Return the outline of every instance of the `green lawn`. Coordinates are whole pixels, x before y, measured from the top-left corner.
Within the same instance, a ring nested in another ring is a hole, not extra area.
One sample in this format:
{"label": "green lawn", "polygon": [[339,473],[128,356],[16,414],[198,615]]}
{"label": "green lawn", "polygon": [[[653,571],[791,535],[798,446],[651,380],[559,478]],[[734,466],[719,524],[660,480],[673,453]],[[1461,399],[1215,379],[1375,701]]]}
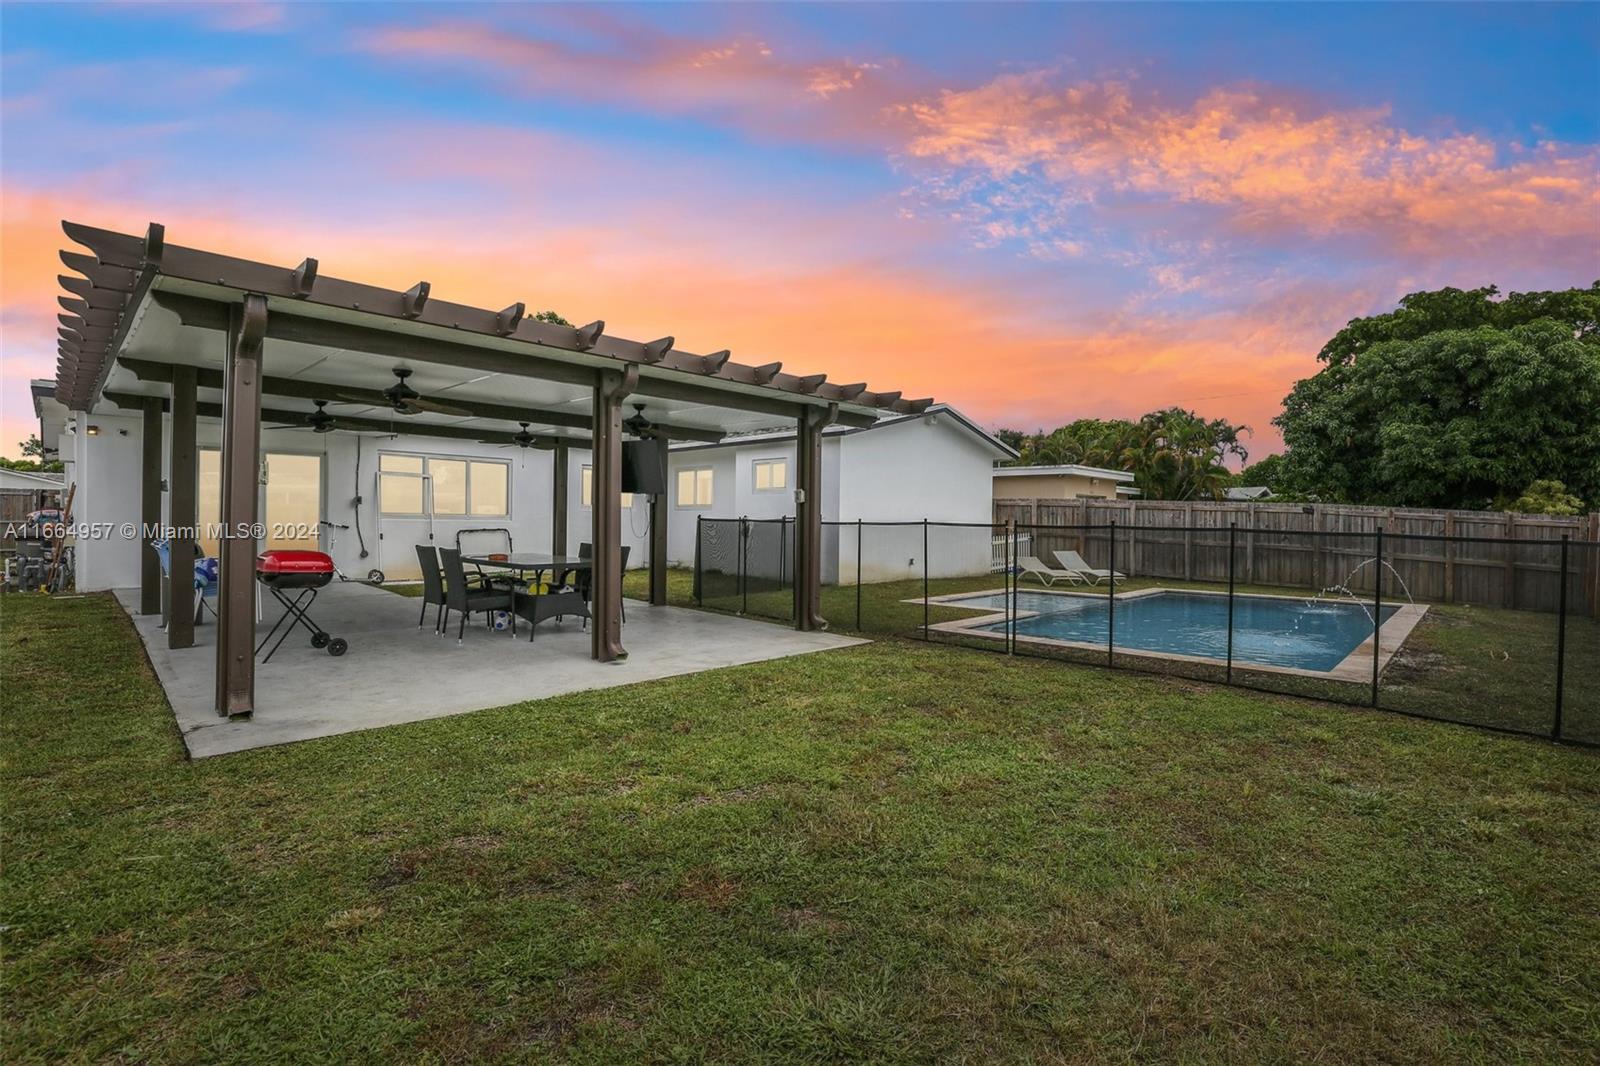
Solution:
{"label": "green lawn", "polygon": [[189,763],[128,621],[106,596],[61,600],[3,598],[3,1052],[7,1063],[70,1061],[913,1060],[1289,1059],[1594,1062],[1600,1047],[1600,756],[1458,728],[1172,680],[897,641]]}

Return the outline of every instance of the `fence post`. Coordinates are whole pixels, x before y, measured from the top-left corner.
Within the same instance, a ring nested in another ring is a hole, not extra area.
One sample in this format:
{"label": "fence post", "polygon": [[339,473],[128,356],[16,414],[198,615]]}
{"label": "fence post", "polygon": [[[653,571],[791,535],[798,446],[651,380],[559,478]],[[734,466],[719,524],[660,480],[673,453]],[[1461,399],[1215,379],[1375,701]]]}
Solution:
{"label": "fence post", "polygon": [[1235,561],[1237,525],[1236,520],[1231,520],[1229,530],[1228,577],[1227,636],[1227,653],[1225,683],[1231,684],[1233,663],[1235,587]]}
{"label": "fence post", "polygon": [[857,550],[856,555],[857,569],[855,595],[856,630],[861,632],[862,618],[862,578],[863,520],[858,518],[857,525]]}
{"label": "fence post", "polygon": [[1504,589],[1505,606],[1509,609],[1516,609],[1516,545],[1510,542],[1516,539],[1517,522],[1515,513],[1506,512],[1504,518],[1506,544],[1502,546],[1505,552]]}
{"label": "fence post", "polygon": [[1455,517],[1453,511],[1446,511],[1443,522],[1446,540],[1444,544],[1444,592],[1443,601],[1447,603],[1455,603],[1455,569],[1456,545],[1453,539],[1455,532]]}
{"label": "fence post", "polygon": [[1257,531],[1259,525],[1255,505],[1246,505],[1251,516],[1251,521],[1247,539],[1247,583],[1253,586],[1257,581],[1256,560],[1256,553]]}
{"label": "fence post", "polygon": [[928,602],[929,588],[929,562],[928,558],[929,538],[929,520],[925,517],[922,523],[922,559],[923,579],[922,583],[923,615],[922,637],[925,641],[929,639],[929,606]]}
{"label": "fence post", "polygon": [[702,576],[702,560],[701,556],[703,535],[703,515],[697,513],[696,518],[695,552],[694,561],[694,596],[697,607],[703,607]]}
{"label": "fence post", "polygon": [[794,610],[793,595],[795,589],[793,583],[786,580],[787,530],[788,516],[780,516],[780,537],[777,580],[780,588],[787,584],[791,595],[791,613],[792,617],[799,617]]}
{"label": "fence post", "polygon": [[1116,519],[1110,521],[1110,539],[1108,610],[1108,666],[1114,666],[1114,634],[1117,554],[1116,550],[1117,538]]}
{"label": "fence post", "polygon": [[1569,575],[1569,533],[1562,533],[1560,549],[1560,567],[1558,601],[1558,632],[1555,689],[1555,700],[1552,739],[1558,741],[1562,739],[1566,621]]}
{"label": "fence post", "polygon": [[1137,577],[1138,558],[1137,554],[1138,506],[1138,501],[1130,501],[1128,507],[1128,519],[1129,523],[1128,538],[1128,559],[1126,563],[1130,573],[1130,577]]}
{"label": "fence post", "polygon": [[1183,542],[1183,557],[1182,576],[1185,581],[1192,580],[1193,571],[1192,558],[1193,549],[1194,503],[1191,499],[1185,503]]}
{"label": "fence post", "polygon": [[740,517],[740,547],[739,584],[741,595],[741,615],[748,612],[748,557],[749,521],[747,517]]}
{"label": "fence post", "polygon": [[1016,573],[1018,563],[1017,548],[1018,550],[1017,525],[1012,520],[1008,524],[1010,554],[1007,569],[1008,602],[1007,655],[1014,655],[1015,649],[1016,599],[1017,582]]}
{"label": "fence post", "polygon": [[1373,621],[1373,662],[1371,688],[1371,707],[1379,707],[1380,637],[1382,602],[1384,526],[1379,524],[1376,531],[1375,579]]}

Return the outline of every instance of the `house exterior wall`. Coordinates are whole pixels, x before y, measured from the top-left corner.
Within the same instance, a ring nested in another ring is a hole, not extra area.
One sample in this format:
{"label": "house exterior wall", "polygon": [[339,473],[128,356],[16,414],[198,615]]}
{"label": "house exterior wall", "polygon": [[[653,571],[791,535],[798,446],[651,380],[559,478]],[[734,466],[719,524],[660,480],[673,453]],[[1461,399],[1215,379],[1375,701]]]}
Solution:
{"label": "house exterior wall", "polygon": [[[571,448],[569,452],[570,469],[568,483],[568,554],[577,555],[580,545],[593,541],[593,510],[582,502],[583,467],[592,466],[592,452],[586,449]],[[648,547],[650,528],[649,497],[634,493],[631,507],[623,507],[621,515],[621,545],[628,548],[627,569],[638,569],[648,565]],[[546,464],[553,473],[553,453],[543,452]],[[552,499],[552,491],[548,481],[543,499]],[[545,542],[547,551],[550,540],[548,533]],[[673,525],[669,520],[669,535]]]}
{"label": "house exterior wall", "polygon": [[[934,416],[880,426],[867,431],[828,434],[823,440],[823,582],[856,581],[857,538],[849,523],[915,522],[911,527],[869,526],[862,536],[862,579],[868,583],[922,575],[922,521],[974,523],[971,531],[942,531],[930,536],[931,573],[937,576],[986,571],[989,559],[990,481],[996,450],[950,417]],[[715,497],[710,508],[673,508],[668,555],[673,565],[693,566],[698,517],[769,519],[794,516],[795,441],[779,440],[729,444],[718,447],[677,449],[670,454],[673,494],[678,470],[712,468]],[[756,492],[754,464],[775,457],[789,460],[788,486],[781,492]]]}
{"label": "house exterior wall", "polygon": [[[838,479],[842,520],[872,523],[904,522],[973,523],[972,529],[936,528],[929,531],[927,569],[931,578],[987,573],[992,505],[990,482],[996,450],[946,415],[901,422],[842,437],[841,470]],[[908,579],[923,574],[923,536],[920,526],[868,526],[862,533],[859,566],[863,583]],[[838,581],[854,582],[858,564],[855,538],[842,529],[836,545]]]}
{"label": "house exterior wall", "polygon": [[[319,544],[346,576],[363,579],[371,569],[381,569],[388,580],[410,580],[419,577],[415,551],[418,542],[453,547],[458,530],[493,526],[509,528],[517,550],[549,551],[552,543],[552,453],[416,435],[389,436],[336,433],[320,436],[300,430],[266,430],[262,433],[262,453],[318,455],[323,459],[318,516],[349,529],[320,531]],[[508,462],[510,518],[454,517],[433,519],[380,514],[376,477],[380,456],[384,451]],[[101,427],[99,436],[71,432],[62,436],[64,454],[70,447],[69,475],[78,484],[74,518],[76,523],[139,523],[142,429],[140,418],[95,413],[81,421]],[[87,591],[136,586],[139,580],[139,543],[118,533],[76,542],[79,587]],[[203,423],[196,429],[199,450],[216,450],[220,445],[220,425]],[[165,419],[163,470],[170,466],[171,417]],[[169,493],[162,493],[162,521],[171,522]],[[355,498],[361,496],[358,536]],[[215,520],[202,512],[200,521]]]}
{"label": "house exterior wall", "polygon": [[[414,546],[428,542],[438,547],[455,547],[457,533],[465,529],[500,527],[509,529],[515,551],[549,552],[553,539],[553,469],[551,452],[424,436],[368,437],[336,433],[326,435],[327,450],[323,473],[323,515],[331,522],[352,526],[349,530],[324,531],[321,549],[330,553],[344,574],[361,579],[373,568],[382,569],[387,580],[414,580],[420,577]],[[432,519],[380,514],[376,475],[381,454],[389,452],[509,462],[509,517],[439,517]],[[292,432],[284,436],[301,438],[295,446],[279,447],[279,442],[264,439],[263,451],[321,452],[314,433]],[[360,512],[362,538],[356,537],[355,495],[363,497]],[[360,539],[364,538],[369,555],[362,559]],[[360,450],[359,478],[356,465],[358,441]]]}
{"label": "house exterior wall", "polygon": [[[736,488],[737,478],[737,456],[733,448],[680,450],[669,452],[669,489],[670,501],[668,540],[669,563],[674,566],[693,566],[699,517],[716,518],[739,514]],[[677,475],[681,470],[712,469],[713,493],[711,504],[707,506],[679,506],[676,493]]]}
{"label": "house exterior wall", "polygon": [[[137,535],[129,538],[121,528],[125,522],[139,523],[142,461],[142,425],[140,417],[111,414],[95,414],[80,419],[80,431],[62,437],[63,449],[70,442],[72,457],[69,468],[77,486],[73,504],[73,526],[97,531],[95,535],[74,539],[77,586],[80,591],[96,591],[138,585],[140,570],[140,541]],[[99,427],[99,433],[92,436],[82,430],[90,424]]]}
{"label": "house exterior wall", "polygon": [[1115,499],[1117,487],[1120,483],[1109,478],[1078,475],[1056,474],[1045,475],[995,476],[992,480],[992,499],[1070,499],[1084,497]]}

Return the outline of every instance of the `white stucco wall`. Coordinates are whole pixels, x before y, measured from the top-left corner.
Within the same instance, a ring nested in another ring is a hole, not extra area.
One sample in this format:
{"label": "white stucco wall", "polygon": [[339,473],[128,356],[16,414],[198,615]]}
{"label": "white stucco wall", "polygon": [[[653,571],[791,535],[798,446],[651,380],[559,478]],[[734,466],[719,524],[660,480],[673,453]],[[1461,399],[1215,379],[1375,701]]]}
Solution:
{"label": "white stucco wall", "polygon": [[[582,472],[584,467],[592,465],[592,452],[573,448],[569,453],[568,545],[568,554],[576,555],[581,544],[593,542],[593,510],[582,503]],[[629,548],[627,569],[637,569],[648,564],[649,510],[649,496],[633,494],[631,507],[624,507],[621,517],[621,544]],[[548,489],[544,498],[550,498]]]}
{"label": "white stucco wall", "polygon": [[[823,515],[824,523],[933,521],[975,523],[985,528],[932,531],[929,540],[933,576],[986,572],[988,565],[992,464],[999,455],[991,445],[945,413],[849,433],[829,434],[823,442]],[[674,565],[694,565],[695,517],[770,519],[794,515],[795,442],[789,439],[674,449],[670,459],[673,494],[679,469],[712,468],[715,498],[709,508],[676,508],[669,538],[669,556]],[[922,531],[920,525],[903,527],[870,526],[862,533],[863,579],[870,582],[922,575]],[[855,581],[856,539],[854,530],[828,525],[824,528],[823,581]],[[754,463],[771,457],[789,460],[789,488],[780,494],[754,491]]]}
{"label": "white stucco wall", "polygon": [[[907,420],[843,437],[839,483],[840,515],[847,521],[862,519],[869,525],[862,532],[861,579],[868,583],[922,576],[923,536],[920,526],[871,525],[877,523],[921,521],[982,524],[985,528],[959,529],[933,527],[928,533],[929,576],[940,577],[986,573],[989,563],[992,467],[997,454],[994,448],[945,413],[925,418]],[[855,537],[844,529],[837,544],[839,579],[853,582],[857,566]]]}
{"label": "white stucco wall", "polygon": [[[77,486],[72,509],[73,525],[102,531],[101,535],[79,538],[74,541],[78,590],[95,591],[137,585],[140,571],[140,540],[126,537],[119,528],[124,522],[139,522],[142,460],[142,425],[140,417],[115,414],[97,414],[79,417],[79,431],[62,436],[62,447],[72,447],[71,476]],[[86,430],[91,425],[99,427],[99,433],[92,436]]]}

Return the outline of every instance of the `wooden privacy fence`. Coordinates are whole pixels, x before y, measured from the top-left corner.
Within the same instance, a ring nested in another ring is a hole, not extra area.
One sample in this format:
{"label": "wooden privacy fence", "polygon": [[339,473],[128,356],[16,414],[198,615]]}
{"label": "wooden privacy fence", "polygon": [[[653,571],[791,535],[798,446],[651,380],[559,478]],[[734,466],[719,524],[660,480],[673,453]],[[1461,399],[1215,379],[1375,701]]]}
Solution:
{"label": "wooden privacy fence", "polygon": [[1396,576],[1415,600],[1554,611],[1560,603],[1561,538],[1567,536],[1568,609],[1600,616],[1600,514],[1566,517],[1494,512],[1426,510],[1359,506],[1078,499],[996,499],[993,521],[1030,529],[1037,555],[1068,548],[1081,551],[1092,566],[1108,567],[1112,554],[1110,525],[1116,523],[1116,569],[1129,576],[1225,582],[1229,574],[1229,525],[1235,524],[1235,579],[1241,584],[1320,589],[1342,584],[1357,593],[1374,591],[1377,567],[1373,565],[1378,529],[1383,529],[1383,559],[1394,570],[1384,587],[1385,595],[1398,595]]}

